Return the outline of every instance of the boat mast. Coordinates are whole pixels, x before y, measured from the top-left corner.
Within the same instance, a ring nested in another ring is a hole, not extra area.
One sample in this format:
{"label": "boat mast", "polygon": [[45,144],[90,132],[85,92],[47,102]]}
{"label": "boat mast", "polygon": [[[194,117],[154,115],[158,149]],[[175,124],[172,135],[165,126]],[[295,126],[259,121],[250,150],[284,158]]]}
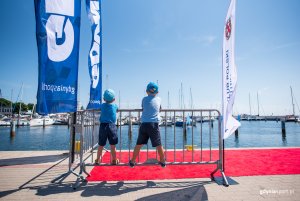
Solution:
{"label": "boat mast", "polygon": [[293,97],[293,93],[291,85],[290,87],[291,92],[292,104],[293,112],[293,116],[295,116],[295,111]]}
{"label": "boat mast", "polygon": [[20,101],[19,106],[18,119],[18,125],[20,125],[20,121],[21,109],[21,104],[23,96],[23,84],[22,82],[21,90]]}
{"label": "boat mast", "polygon": [[181,97],[180,95],[181,101],[181,109],[183,109],[183,84],[181,82]]}
{"label": "boat mast", "polygon": [[11,91],[11,106],[10,104],[11,108],[11,117],[13,117],[13,105],[12,100],[13,92],[13,88]]}
{"label": "boat mast", "polygon": [[257,94],[257,98],[258,110],[258,117],[259,115],[259,100],[258,91]]}
{"label": "boat mast", "polygon": [[169,90],[168,92],[168,109],[170,109],[170,105],[169,96]]}
{"label": "boat mast", "polygon": [[250,113],[250,117],[252,115],[251,106],[250,93],[249,94],[249,103]]}
{"label": "boat mast", "polygon": [[192,104],[190,106],[192,110],[193,108],[193,98],[191,88],[190,89],[190,102],[191,100],[190,104]]}

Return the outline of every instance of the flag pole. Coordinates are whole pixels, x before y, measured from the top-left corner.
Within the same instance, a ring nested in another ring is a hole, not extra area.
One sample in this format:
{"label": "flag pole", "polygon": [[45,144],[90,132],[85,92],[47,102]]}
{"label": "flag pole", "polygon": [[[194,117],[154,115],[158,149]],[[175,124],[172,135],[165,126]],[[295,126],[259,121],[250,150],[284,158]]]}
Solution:
{"label": "flag pole", "polygon": [[223,165],[222,170],[223,168],[223,172],[225,172],[225,141],[223,138],[223,163],[222,163]]}

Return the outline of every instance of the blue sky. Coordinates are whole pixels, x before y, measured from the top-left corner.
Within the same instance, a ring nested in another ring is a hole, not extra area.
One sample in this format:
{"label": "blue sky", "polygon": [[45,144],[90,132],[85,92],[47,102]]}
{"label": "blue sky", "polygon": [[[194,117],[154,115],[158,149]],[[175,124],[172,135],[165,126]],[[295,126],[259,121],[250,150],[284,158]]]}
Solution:
{"label": "blue sky", "polygon": [[[103,32],[103,88],[111,88],[116,91],[118,104],[118,92],[121,92],[121,108],[139,108],[141,99],[145,94],[145,87],[149,81],[158,81],[164,109],[168,107],[167,103],[168,91],[170,95],[170,108],[179,108],[179,92],[181,83],[183,83],[184,97],[186,108],[190,107],[190,87],[192,92],[194,108],[221,108],[221,65],[223,29],[225,18],[230,0],[212,0],[208,1],[192,0],[103,0],[102,6]],[[261,115],[276,114],[290,114],[292,110],[290,92],[291,85],[299,107],[300,101],[300,1],[296,0],[237,0],[236,13],[236,62],[238,73],[238,84],[234,110],[235,113],[249,113],[249,93],[251,97],[252,113],[257,113],[257,107],[256,94],[259,93]],[[23,101],[28,102],[35,102],[38,75],[37,52],[35,33],[34,0],[0,0],[0,88],[4,97],[9,99],[13,88],[13,101],[17,100],[17,95],[23,81],[24,85]],[[82,10],[79,69],[80,99],[83,105],[87,105],[89,94],[89,79],[87,63],[87,57],[91,41],[91,35],[90,26],[85,9],[84,1],[82,1]],[[300,112],[296,105],[296,115]]]}

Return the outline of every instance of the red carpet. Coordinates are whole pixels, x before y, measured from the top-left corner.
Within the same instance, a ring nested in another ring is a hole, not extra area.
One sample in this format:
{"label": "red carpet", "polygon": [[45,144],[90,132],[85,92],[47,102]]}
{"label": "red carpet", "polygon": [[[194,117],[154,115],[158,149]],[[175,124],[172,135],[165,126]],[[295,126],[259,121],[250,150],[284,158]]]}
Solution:
{"label": "red carpet", "polygon": [[[300,148],[293,148],[289,149],[259,149],[237,150],[225,150],[225,172],[226,176],[243,176],[266,175],[277,175],[300,174]],[[91,172],[91,176],[87,178],[90,181],[111,181],[134,180],[154,180],[171,179],[194,178],[209,178],[211,172],[215,169],[216,165],[169,165],[165,168],[162,168],[158,165],[152,165],[150,166],[138,166],[131,168],[128,166],[98,166],[93,168]],[[176,152],[176,161],[182,161],[183,157],[182,150]],[[171,162],[174,158],[174,152],[167,152],[167,161]],[[209,151],[203,151],[202,161],[209,160]],[[191,152],[185,150],[185,161],[191,161]],[[128,162],[128,153],[122,151],[122,162]],[[194,161],[200,160],[200,151],[196,150],[194,154]],[[146,161],[146,152],[140,152],[140,162]],[[109,153],[106,153],[103,159],[104,163],[109,161]],[[218,155],[218,151],[212,151],[212,159],[214,160]],[[155,158],[155,152],[149,152],[149,158]],[[219,172],[214,175],[219,176]],[[118,157],[120,158],[119,152]]]}

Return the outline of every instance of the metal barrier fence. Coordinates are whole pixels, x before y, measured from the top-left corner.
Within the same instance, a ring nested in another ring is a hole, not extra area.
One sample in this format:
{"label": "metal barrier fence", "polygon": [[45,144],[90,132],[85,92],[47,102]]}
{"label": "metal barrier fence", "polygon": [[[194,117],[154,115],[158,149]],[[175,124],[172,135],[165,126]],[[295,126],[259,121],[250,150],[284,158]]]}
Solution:
{"label": "metal barrier fence", "polygon": [[[162,144],[165,150],[166,164],[168,165],[179,164],[183,165],[202,164],[216,164],[216,168],[211,174],[211,179],[214,180],[214,174],[219,170],[222,176],[224,185],[229,186],[223,170],[223,146],[221,134],[221,120],[219,111],[212,109],[205,110],[197,109],[163,109],[160,114],[162,118],[160,124],[160,128]],[[70,137],[69,173],[75,174],[77,178],[74,188],[75,190],[80,184],[80,182],[86,181],[83,173],[90,175],[86,170],[86,166],[98,166],[94,163],[94,152],[97,147],[100,121],[99,123],[100,110],[86,110],[80,111],[73,115],[71,122]],[[117,122],[119,142],[117,146],[117,157],[120,161],[119,165],[127,165],[135,145],[140,124],[140,120],[142,109],[119,109]],[[158,161],[149,163],[148,161],[151,150],[148,145],[143,149],[146,154],[146,162],[141,162],[139,158],[137,160],[137,165],[151,165],[158,164]],[[79,171],[77,174],[74,170],[79,166]],[[124,154],[128,154],[128,158],[121,157]],[[110,163],[102,163],[99,165],[110,165]],[[54,182],[63,177],[62,176],[52,181]],[[217,128],[214,127],[214,122],[217,122]]]}

